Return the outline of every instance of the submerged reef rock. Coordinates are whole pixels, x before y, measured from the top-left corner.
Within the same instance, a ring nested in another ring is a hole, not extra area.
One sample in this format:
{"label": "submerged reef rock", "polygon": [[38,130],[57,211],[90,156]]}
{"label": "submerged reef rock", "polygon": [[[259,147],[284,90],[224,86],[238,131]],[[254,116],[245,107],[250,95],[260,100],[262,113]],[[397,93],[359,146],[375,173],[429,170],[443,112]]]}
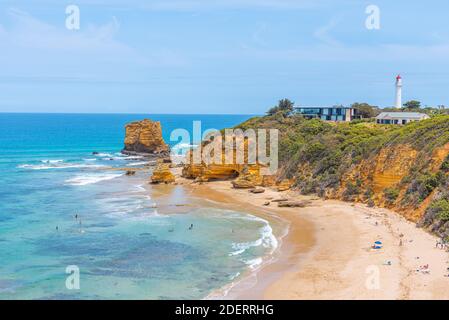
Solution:
{"label": "submerged reef rock", "polygon": [[143,119],[145,120],[130,123],[126,125],[125,146],[121,153],[127,154],[142,153],[167,156],[169,152],[169,148],[163,139],[161,126],[160,122],[152,121],[148,119]]}

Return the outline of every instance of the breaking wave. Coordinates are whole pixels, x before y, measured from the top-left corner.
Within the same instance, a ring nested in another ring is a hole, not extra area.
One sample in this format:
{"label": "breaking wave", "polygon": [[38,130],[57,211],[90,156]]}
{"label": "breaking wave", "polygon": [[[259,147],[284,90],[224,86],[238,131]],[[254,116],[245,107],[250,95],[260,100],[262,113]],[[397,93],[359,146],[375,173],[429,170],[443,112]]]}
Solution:
{"label": "breaking wave", "polygon": [[119,174],[113,173],[115,174],[91,174],[79,175],[73,178],[69,179],[65,181],[67,185],[80,186],[88,185],[97,183],[101,181],[105,181],[114,179],[119,177],[123,175],[124,174]]}

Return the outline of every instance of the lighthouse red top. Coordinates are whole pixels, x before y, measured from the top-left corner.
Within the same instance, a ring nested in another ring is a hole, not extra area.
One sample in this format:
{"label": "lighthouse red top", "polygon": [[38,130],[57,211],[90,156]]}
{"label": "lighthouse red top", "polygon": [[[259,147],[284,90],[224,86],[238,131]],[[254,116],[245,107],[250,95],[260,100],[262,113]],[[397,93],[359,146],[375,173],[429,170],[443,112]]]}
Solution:
{"label": "lighthouse red top", "polygon": [[401,75],[398,75],[396,78],[396,80],[398,80],[402,79]]}

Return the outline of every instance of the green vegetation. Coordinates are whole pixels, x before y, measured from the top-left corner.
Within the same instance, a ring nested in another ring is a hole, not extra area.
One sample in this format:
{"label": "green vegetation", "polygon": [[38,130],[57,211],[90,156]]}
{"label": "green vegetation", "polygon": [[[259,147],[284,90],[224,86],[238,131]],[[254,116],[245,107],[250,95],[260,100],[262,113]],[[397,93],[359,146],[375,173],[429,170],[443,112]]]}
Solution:
{"label": "green vegetation", "polygon": [[442,164],[441,166],[441,170],[446,173],[448,173],[449,171],[449,155]]}
{"label": "green vegetation", "polygon": [[294,102],[293,102],[288,99],[283,99],[279,101],[277,106],[271,108],[267,113],[269,115],[281,114],[283,116],[288,116],[293,112],[294,108]]}
{"label": "green vegetation", "polygon": [[433,174],[427,172],[420,174],[413,178],[409,177],[410,183],[406,193],[407,193],[407,198],[412,200],[409,201],[413,203],[413,199],[416,199],[418,203],[423,201],[425,199],[432,193],[434,189],[438,187],[443,180],[445,176],[440,172]]}
{"label": "green vegetation", "polygon": [[449,200],[445,199],[441,199],[431,204],[432,205],[428,208],[431,210],[436,214],[437,218],[443,221],[449,221]]}
{"label": "green vegetation", "polygon": [[401,191],[395,188],[386,188],[384,191],[384,196],[388,203],[393,203],[398,197]]}
{"label": "green vegetation", "polygon": [[411,100],[403,104],[405,110],[411,111],[415,111],[420,109],[421,107],[421,102],[416,100]]}
{"label": "green vegetation", "polygon": [[357,179],[355,183],[351,182],[349,182],[346,184],[346,188],[343,194],[344,201],[345,200],[352,200],[353,197],[360,194],[362,190],[361,189],[362,181],[359,179]]}
{"label": "green vegetation", "polygon": [[358,116],[359,116],[363,119],[367,118],[371,118],[375,117],[380,114],[381,110],[376,106],[372,106],[367,103],[354,103],[350,106],[356,110],[357,117]]}

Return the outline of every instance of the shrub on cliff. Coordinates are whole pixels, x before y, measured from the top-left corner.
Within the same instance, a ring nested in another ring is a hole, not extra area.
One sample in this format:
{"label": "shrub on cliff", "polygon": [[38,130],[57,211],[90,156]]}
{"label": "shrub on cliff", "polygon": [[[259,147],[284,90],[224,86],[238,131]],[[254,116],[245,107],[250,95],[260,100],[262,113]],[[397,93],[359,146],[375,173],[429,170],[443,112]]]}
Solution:
{"label": "shrub on cliff", "polygon": [[269,109],[267,113],[269,115],[271,115],[280,114],[284,116],[288,116],[293,112],[294,108],[294,102],[293,102],[288,99],[281,99],[283,100],[279,100],[278,105]]}
{"label": "shrub on cliff", "polygon": [[428,211],[432,211],[428,213],[434,216],[444,222],[449,221],[449,200],[445,199],[441,199],[441,200],[436,201],[429,206]]}
{"label": "shrub on cliff", "polygon": [[355,196],[359,195],[361,192],[361,187],[362,181],[359,179],[357,179],[355,183],[351,182],[349,182],[346,184],[346,188],[343,194],[343,199],[347,201],[349,200],[353,200]]}
{"label": "shrub on cliff", "polygon": [[392,203],[397,199],[401,191],[396,188],[386,188],[384,191],[384,195],[387,202],[391,204]]}
{"label": "shrub on cliff", "polygon": [[441,166],[441,170],[446,173],[449,172],[449,155],[442,164]]}
{"label": "shrub on cliff", "polygon": [[411,182],[406,192],[407,196],[411,195],[416,198],[418,202],[422,202],[425,199],[431,194],[433,190],[439,186],[442,181],[444,176],[439,172],[435,174],[427,173],[418,175],[415,179],[411,180]]}

